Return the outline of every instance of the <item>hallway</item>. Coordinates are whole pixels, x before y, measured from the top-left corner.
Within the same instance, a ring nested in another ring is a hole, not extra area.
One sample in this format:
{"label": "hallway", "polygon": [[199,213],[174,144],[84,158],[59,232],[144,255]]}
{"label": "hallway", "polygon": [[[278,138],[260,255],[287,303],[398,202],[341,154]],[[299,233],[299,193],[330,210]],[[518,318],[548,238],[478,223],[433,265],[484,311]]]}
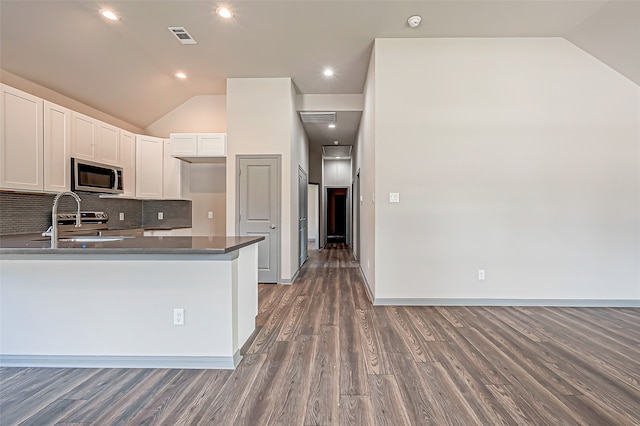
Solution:
{"label": "hallway", "polygon": [[52,369],[0,368],[0,425],[73,423],[96,424],[330,425],[561,424],[640,424],[640,313],[638,309],[497,307],[373,307],[367,298],[358,266],[349,250],[342,245],[332,245],[328,250],[310,250],[310,257],[293,285],[259,285],[258,331],[245,349],[243,361],[235,371],[195,370],[87,369]]}

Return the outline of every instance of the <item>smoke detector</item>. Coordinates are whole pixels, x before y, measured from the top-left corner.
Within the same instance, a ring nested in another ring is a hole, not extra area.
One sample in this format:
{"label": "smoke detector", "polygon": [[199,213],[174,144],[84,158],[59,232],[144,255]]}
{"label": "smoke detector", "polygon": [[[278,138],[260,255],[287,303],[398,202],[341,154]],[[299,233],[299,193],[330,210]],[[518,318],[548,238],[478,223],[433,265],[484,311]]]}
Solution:
{"label": "smoke detector", "polygon": [[411,28],[415,28],[419,26],[421,21],[421,17],[419,15],[415,15],[408,18],[408,24]]}

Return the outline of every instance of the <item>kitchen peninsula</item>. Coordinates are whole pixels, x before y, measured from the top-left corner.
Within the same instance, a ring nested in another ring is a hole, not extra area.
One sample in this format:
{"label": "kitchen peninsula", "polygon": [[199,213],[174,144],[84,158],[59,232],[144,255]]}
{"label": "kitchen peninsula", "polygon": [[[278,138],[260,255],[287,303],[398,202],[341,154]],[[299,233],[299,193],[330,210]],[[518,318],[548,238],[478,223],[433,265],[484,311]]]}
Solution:
{"label": "kitchen peninsula", "polygon": [[240,349],[254,331],[257,312],[258,244],[264,237],[143,237],[90,241],[60,241],[57,249],[49,248],[51,242],[19,236],[0,238],[0,366],[179,368],[233,369],[240,362]]}

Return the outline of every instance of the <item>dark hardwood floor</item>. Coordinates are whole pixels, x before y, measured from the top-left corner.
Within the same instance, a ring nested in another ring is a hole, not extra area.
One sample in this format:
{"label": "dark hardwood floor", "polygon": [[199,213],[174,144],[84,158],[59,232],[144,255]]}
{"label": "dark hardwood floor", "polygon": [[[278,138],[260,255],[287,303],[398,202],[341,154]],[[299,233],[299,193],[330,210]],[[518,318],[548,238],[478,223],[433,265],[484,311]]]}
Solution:
{"label": "dark hardwood floor", "polygon": [[259,330],[236,371],[192,370],[1,368],[0,373],[0,424],[50,425],[54,424],[253,425],[497,425],[501,424],[562,425],[640,425],[640,309],[625,308],[451,307],[373,307],[367,299],[360,274],[350,252],[338,244],[327,250],[314,251],[293,286],[259,285]]}

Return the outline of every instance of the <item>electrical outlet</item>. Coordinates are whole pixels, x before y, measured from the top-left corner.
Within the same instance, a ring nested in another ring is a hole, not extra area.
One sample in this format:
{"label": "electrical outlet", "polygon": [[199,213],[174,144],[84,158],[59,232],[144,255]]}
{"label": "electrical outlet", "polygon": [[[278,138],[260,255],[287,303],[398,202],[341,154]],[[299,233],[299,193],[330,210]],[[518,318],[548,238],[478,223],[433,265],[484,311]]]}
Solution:
{"label": "electrical outlet", "polygon": [[164,216],[163,212],[158,212],[158,215],[157,216],[158,220],[163,220]]}
{"label": "electrical outlet", "polygon": [[398,203],[400,202],[399,197],[399,193],[389,193],[389,202],[392,203]]}
{"label": "electrical outlet", "polygon": [[119,215],[119,219],[120,221],[124,221],[125,220],[125,216],[124,212],[120,212]]}
{"label": "electrical outlet", "polygon": [[180,326],[184,325],[184,309],[182,308],[177,308],[173,310],[173,324],[176,325]]}
{"label": "electrical outlet", "polygon": [[481,269],[479,270],[478,271],[478,280],[485,280],[485,270]]}
{"label": "electrical outlet", "polygon": [[208,217],[209,219],[213,219],[213,212],[211,211],[208,212]]}

